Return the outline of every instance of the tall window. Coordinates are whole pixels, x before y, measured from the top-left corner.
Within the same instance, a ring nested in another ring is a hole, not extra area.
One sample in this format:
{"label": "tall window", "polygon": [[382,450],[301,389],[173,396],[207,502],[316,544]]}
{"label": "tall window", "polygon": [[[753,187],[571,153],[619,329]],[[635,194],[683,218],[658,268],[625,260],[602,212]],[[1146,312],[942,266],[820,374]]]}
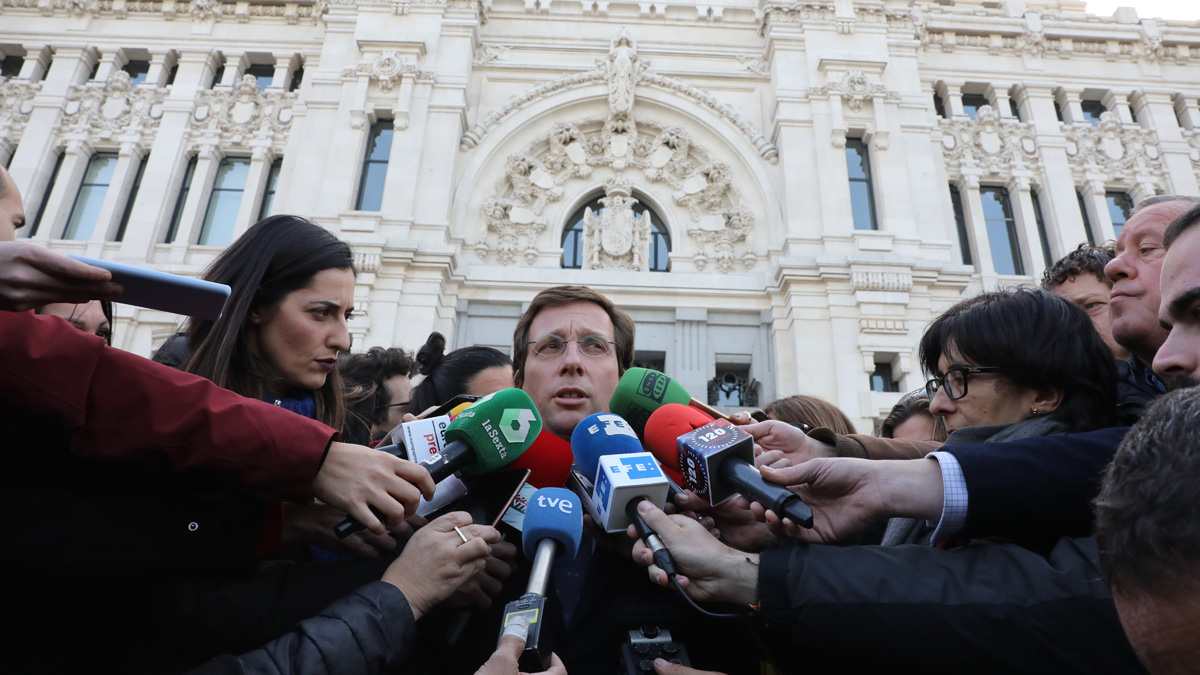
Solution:
{"label": "tall window", "polygon": [[1114,231],[1114,236],[1118,236],[1125,223],[1126,223],[1133,208],[1133,204],[1132,200],[1126,192],[1106,192],[1106,203],[1112,220]]}
{"label": "tall window", "polygon": [[277,158],[272,163],[270,167],[259,213],[257,218],[260,220],[272,214],[273,201],[277,190],[277,185],[281,168],[282,158]]}
{"label": "tall window", "polygon": [[988,100],[985,96],[978,94],[962,94],[962,101],[964,113],[973,120],[976,118],[979,108],[990,104]]}
{"label": "tall window", "polygon": [[1046,226],[1040,204],[1039,194],[1035,191],[1030,191],[1031,196],[1036,225],[1038,230],[1040,242],[1043,254],[1044,263],[1047,268],[1052,266],[1052,261]]}
{"label": "tall window", "polygon": [[1083,195],[1080,191],[1077,191],[1077,200],[1082,220],[1085,228],[1085,232],[1089,245],[1095,245],[1095,242],[1092,228]]}
{"label": "tall window", "polygon": [[250,159],[241,157],[225,157],[220,162],[214,184],[197,243],[201,245],[225,246],[231,243],[250,165]]}
{"label": "tall window", "polygon": [[972,265],[973,263],[964,210],[960,193],[956,186],[950,185],[950,195],[960,246],[963,265]]}
{"label": "tall window", "polygon": [[936,115],[941,118],[947,118],[948,116],[941,96],[936,91],[933,93],[934,109]]}
{"label": "tall window", "polygon": [[167,243],[173,243],[178,232],[184,210],[197,163],[197,158],[194,154],[188,162],[177,200],[172,214],[172,218],[164,240]]}
{"label": "tall window", "polygon": [[854,229],[859,230],[877,230],[875,209],[873,201],[873,190],[868,148],[862,139],[847,138],[845,152],[848,171]]}
{"label": "tall window", "polygon": [[1099,123],[1101,114],[1108,110],[1101,101],[1091,100],[1082,100],[1081,104],[1084,120],[1094,126]]}
{"label": "tall window", "polygon": [[138,194],[146,166],[148,162],[149,154],[143,156],[139,164],[130,192],[126,201],[121,220],[116,234],[115,241],[122,242]]}
{"label": "tall window", "polygon": [[224,64],[216,68],[213,75],[213,79],[209,85],[210,90],[216,86],[220,85],[224,76],[225,69]]}
{"label": "tall window", "polygon": [[1011,115],[1012,117],[1022,121],[1019,107],[1015,100],[1011,98],[1008,99]]}
{"label": "tall window", "polygon": [[1019,250],[1016,227],[1007,189],[999,187],[982,187],[980,191],[989,243],[995,270],[998,274],[1011,275],[1021,275],[1025,273]]}
{"label": "tall window", "polygon": [[164,86],[169,86],[174,84],[178,71],[179,67],[177,63],[171,66],[168,72],[167,78]]}
{"label": "tall window", "polygon": [[12,55],[10,56],[4,56],[0,61],[0,79],[14,78],[18,77],[24,64],[24,58],[20,56]]}
{"label": "tall window", "polygon": [[117,153],[94,153],[89,161],[82,183],[78,192],[62,237],[64,239],[86,240],[90,238],[94,229],[117,163],[118,157]]}
{"label": "tall window", "polygon": [[135,86],[145,82],[150,69],[150,62],[145,60],[131,60],[122,67],[122,70],[130,75],[132,84]]}
{"label": "tall window", "polygon": [[875,368],[870,377],[870,389],[875,392],[890,393],[894,393],[899,392],[899,384],[894,379],[891,365],[886,363],[876,363]]}
{"label": "tall window", "polygon": [[379,211],[381,207],[384,185],[393,136],[393,124],[391,120],[380,120],[372,124],[363,164],[355,210],[364,211]]}
{"label": "tall window", "polygon": [[260,91],[264,90],[272,84],[275,69],[274,65],[253,64],[246,68],[243,74],[248,74],[254,76],[257,81],[258,87]]}
{"label": "tall window", "polygon": [[304,72],[304,67],[301,65],[294,70],[291,76],[291,80],[288,90],[292,92],[298,91],[302,83]]}
{"label": "tall window", "polygon": [[64,156],[63,152],[57,155],[56,162],[36,213],[29,231],[29,236],[32,237],[37,234],[39,226],[55,186],[57,178],[63,162]]}
{"label": "tall window", "polygon": [[[564,229],[562,242],[563,250],[563,269],[581,269],[583,261],[582,237],[586,210],[590,208],[598,217],[604,209],[599,196],[581,207],[572,215]],[[640,200],[633,207],[634,214],[640,219],[648,218],[651,227],[649,253],[647,264],[647,271],[668,272],[669,256],[671,245],[669,234],[660,217]]]}
{"label": "tall window", "polygon": [[722,365],[718,364],[716,368],[716,376],[708,383],[708,404],[715,406],[746,407],[756,407],[758,403],[757,391],[750,381],[748,365]]}

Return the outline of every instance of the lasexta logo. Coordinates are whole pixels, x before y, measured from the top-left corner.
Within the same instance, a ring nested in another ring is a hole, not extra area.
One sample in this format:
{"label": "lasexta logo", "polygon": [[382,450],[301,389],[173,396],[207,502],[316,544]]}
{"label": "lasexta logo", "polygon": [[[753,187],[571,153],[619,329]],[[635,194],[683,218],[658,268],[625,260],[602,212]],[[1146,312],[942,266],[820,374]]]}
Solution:
{"label": "lasexta logo", "polygon": [[508,443],[523,443],[528,436],[532,424],[537,418],[533,410],[525,408],[506,409],[503,414],[499,426],[501,431]]}

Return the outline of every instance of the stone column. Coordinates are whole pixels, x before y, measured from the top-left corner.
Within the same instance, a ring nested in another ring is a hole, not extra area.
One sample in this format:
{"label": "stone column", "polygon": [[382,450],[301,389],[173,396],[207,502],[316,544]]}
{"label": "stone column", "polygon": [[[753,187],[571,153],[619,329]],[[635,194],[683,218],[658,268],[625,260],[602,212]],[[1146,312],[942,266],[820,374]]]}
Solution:
{"label": "stone column", "polygon": [[257,222],[263,198],[266,181],[272,164],[275,159],[275,152],[270,148],[269,141],[264,142],[252,141],[251,145],[255,146],[252,152],[251,161],[237,216],[232,240],[236,241],[250,226]]}
{"label": "stone column", "polygon": [[1085,207],[1088,213],[1088,218],[1093,230],[1093,234],[1097,243],[1117,238],[1116,237],[1113,224],[1106,200],[1106,185],[1104,180],[1097,178],[1089,177],[1082,191]]}
{"label": "stone column", "polygon": [[[188,137],[197,92],[209,82],[219,62],[218,56],[213,52],[188,52],[178,54],[178,71],[170,93],[163,105],[163,111],[151,148],[138,199],[131,214],[119,255],[121,260],[140,261],[149,260],[155,245],[164,243],[188,163]],[[192,190],[198,188],[199,183],[193,181]]]}
{"label": "stone column", "polygon": [[1032,200],[1030,182],[1028,176],[1013,176],[1007,184],[1021,248],[1020,254],[1024,262],[1025,274],[1039,280],[1045,268],[1045,257]]}
{"label": "stone column", "polygon": [[1111,89],[1102,97],[1102,102],[1109,111],[1117,114],[1120,120],[1123,125],[1129,125],[1136,124],[1131,114],[1130,106],[1124,101],[1120,100]]}
{"label": "stone column", "polygon": [[1018,105],[1030,113],[1030,119],[1037,129],[1038,143],[1043,165],[1043,179],[1039,198],[1052,250],[1064,252],[1072,250],[1087,239],[1083,219],[1075,193],[1077,189],[1060,124],[1057,120],[1054,107],[1054,92],[1048,87],[1026,86],[1018,89]]}
{"label": "stone column", "polygon": [[1186,104],[1187,98],[1175,99],[1173,92],[1159,91],[1137,91],[1131,98],[1131,103],[1138,112],[1139,119],[1159,136],[1159,146],[1167,176],[1167,191],[1172,194],[1193,195],[1200,194],[1200,189],[1190,156],[1191,149],[1180,128],[1179,121],[1183,121],[1185,129],[1192,120],[1183,114],[1193,116],[1192,107]]}
{"label": "stone column", "polygon": [[664,367],[671,373],[673,378],[697,399],[707,402],[707,383],[715,374],[715,366],[707,332],[707,310],[703,308],[677,308],[673,348],[667,352]]}
{"label": "stone column", "polygon": [[[767,51],[775,98],[774,119],[766,122],[768,126],[773,124],[777,130],[776,144],[779,149],[779,183],[773,187],[780,196],[786,231],[769,233],[771,247],[781,246],[789,238],[819,239],[823,230],[824,204],[808,197],[820,190],[820,168],[810,159],[817,156],[819,144],[829,148],[829,131],[819,141],[813,118],[813,102],[808,94],[809,82],[803,30],[801,24],[777,23],[773,19],[766,24]],[[778,350],[788,351],[780,344]]]}
{"label": "stone column", "polygon": [[944,81],[942,89],[943,93],[943,103],[946,108],[947,114],[951,117],[967,117],[962,101],[962,93],[961,88],[963,83],[959,81]]}
{"label": "stone column", "polygon": [[1009,119],[1013,119],[1012,107],[1010,103],[1009,91],[1007,87],[993,85],[989,87],[990,91],[990,98],[996,111],[1002,118]]}
{"label": "stone column", "polygon": [[210,143],[204,143],[199,146],[197,163],[186,201],[184,205],[175,239],[171,244],[170,263],[185,263],[187,250],[197,240],[201,223],[205,213],[219,164],[223,154],[217,145]]}

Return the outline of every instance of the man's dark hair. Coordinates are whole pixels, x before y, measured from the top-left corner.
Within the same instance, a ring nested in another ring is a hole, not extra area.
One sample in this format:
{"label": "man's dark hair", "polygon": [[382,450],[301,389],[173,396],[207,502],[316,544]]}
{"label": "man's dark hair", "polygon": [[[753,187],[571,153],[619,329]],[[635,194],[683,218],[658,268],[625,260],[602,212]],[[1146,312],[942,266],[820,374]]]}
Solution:
{"label": "man's dark hair", "polygon": [[1164,235],[1164,247],[1169,249],[1176,239],[1184,232],[1200,221],[1200,201],[1197,201],[1193,206],[1174,220],[1168,227]]}
{"label": "man's dark hair", "polygon": [[514,383],[516,387],[522,387],[524,382],[524,367],[528,352],[529,332],[531,324],[538,313],[544,309],[566,305],[578,302],[591,302],[600,306],[608,315],[614,327],[614,340],[616,347],[618,373],[622,374],[633,365],[635,327],[631,318],[603,295],[585,286],[558,286],[544,290],[534,297],[529,306],[518,321],[514,334],[513,366],[514,370]]}
{"label": "man's dark hair", "polygon": [[1097,534],[1103,572],[1111,587],[1122,594],[1147,592],[1158,595],[1196,589],[1200,582],[1200,512],[1197,508],[1196,488],[1200,480],[1200,388],[1174,390],[1155,401],[1125,436],[1104,476],[1101,492],[1095,501]]}
{"label": "man's dark hair", "polygon": [[354,405],[349,406],[347,422],[343,432],[351,437],[350,442],[366,445],[370,440],[370,429],[386,420],[392,395],[385,382],[389,378],[398,375],[410,377],[416,373],[417,365],[412,355],[401,348],[376,346],[364,353],[345,356],[339,359],[337,367],[345,386],[351,391],[360,392]]}
{"label": "man's dark hair", "polygon": [[1112,282],[1105,274],[1104,268],[1115,256],[1115,242],[1106,242],[1098,246],[1094,246],[1084,243],[1058,260],[1044,272],[1041,283],[1041,288],[1051,292],[1059,286],[1083,275],[1090,274],[1111,288]]}
{"label": "man's dark hair", "polygon": [[939,357],[951,347],[971,364],[1001,368],[1004,376],[1018,386],[1032,388],[1061,387],[1065,395],[1057,411],[1073,432],[1109,427],[1115,412],[1117,374],[1111,351],[1102,340],[1084,310],[1070,302],[1043,290],[1027,288],[1010,288],[984,293],[963,301],[947,310],[930,324],[920,342],[920,360],[926,374],[937,374]]}

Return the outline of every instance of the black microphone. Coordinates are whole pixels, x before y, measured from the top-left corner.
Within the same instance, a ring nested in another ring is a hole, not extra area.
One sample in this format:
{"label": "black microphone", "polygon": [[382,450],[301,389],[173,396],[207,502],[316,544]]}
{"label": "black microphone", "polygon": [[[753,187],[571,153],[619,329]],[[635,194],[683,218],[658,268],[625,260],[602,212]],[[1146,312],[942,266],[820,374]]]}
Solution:
{"label": "black microphone", "polygon": [[719,419],[678,438],[682,472],[688,487],[700,497],[708,499],[713,506],[738,493],[758,502],[781,517],[786,517],[804,527],[811,528],[813,524],[813,512],[796,494],[779,485],[766,482],[754,464],[753,437],[728,421]]}

